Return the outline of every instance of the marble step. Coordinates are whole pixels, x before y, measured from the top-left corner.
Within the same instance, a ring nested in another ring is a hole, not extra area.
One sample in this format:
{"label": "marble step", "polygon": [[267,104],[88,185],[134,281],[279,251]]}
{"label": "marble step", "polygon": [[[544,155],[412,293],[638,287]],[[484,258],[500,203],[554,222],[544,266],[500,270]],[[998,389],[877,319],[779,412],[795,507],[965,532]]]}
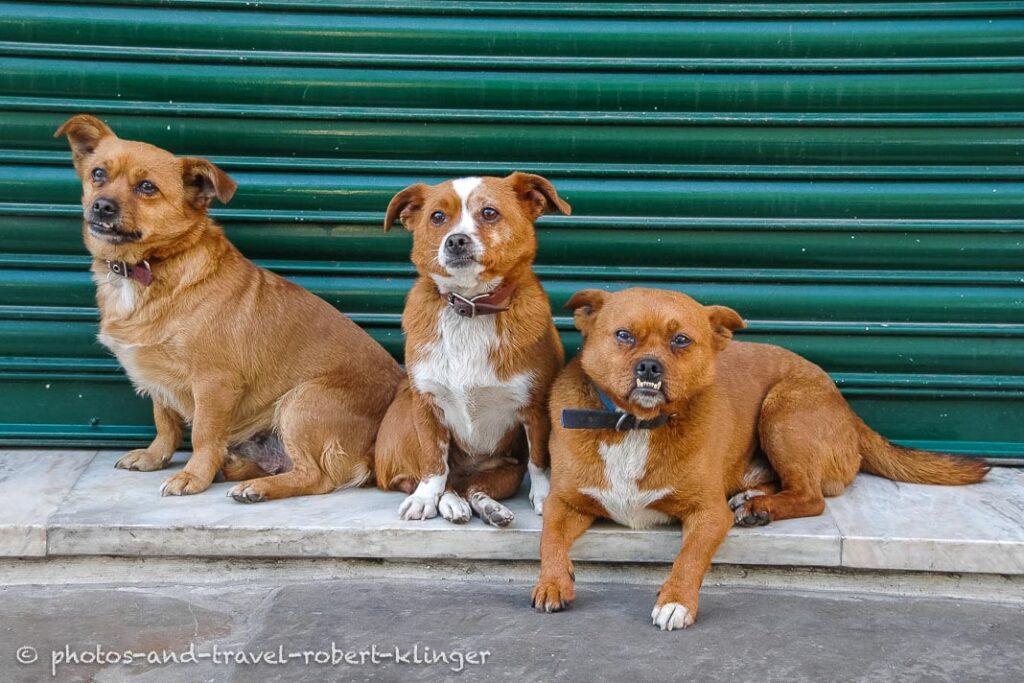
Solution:
{"label": "marble step", "polygon": [[[137,557],[458,559],[463,560],[536,560],[541,520],[531,511],[524,491],[509,503],[517,516],[510,529],[492,529],[476,519],[463,526],[440,520],[401,522],[396,514],[403,495],[366,489],[242,506],[225,496],[230,484],[215,484],[204,494],[180,498],[161,498],[159,488],[169,471],[145,473],[120,471],[112,467],[120,452],[0,450],[0,496],[5,514],[0,515],[0,557],[118,556]],[[843,496],[829,500],[825,514],[814,518],[782,521],[754,529],[734,528],[714,559],[721,564],[876,569],[953,573],[1024,574],[1024,469],[996,468],[984,483],[964,488],[901,484],[862,474]],[[638,531],[603,522],[586,534],[574,548],[575,559],[619,563],[671,562],[680,547],[681,535],[676,525]],[[170,470],[181,468],[188,454],[177,455]]]}

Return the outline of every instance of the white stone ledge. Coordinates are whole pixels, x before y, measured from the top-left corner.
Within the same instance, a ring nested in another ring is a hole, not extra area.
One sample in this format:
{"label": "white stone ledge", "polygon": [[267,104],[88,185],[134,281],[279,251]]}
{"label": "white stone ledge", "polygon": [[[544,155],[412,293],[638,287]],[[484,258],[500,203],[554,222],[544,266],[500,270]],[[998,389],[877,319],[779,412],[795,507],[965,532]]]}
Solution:
{"label": "white stone ledge", "polygon": [[[0,497],[7,511],[0,519],[0,557],[89,556],[245,558],[316,558],[462,560],[537,560],[541,520],[530,509],[524,493],[509,502],[517,517],[510,529],[491,529],[478,520],[457,527],[439,518],[424,522],[401,522],[396,514],[403,495],[367,489],[251,505],[238,504],[224,495],[231,484],[216,484],[198,497],[162,498],[157,490],[169,472],[127,472],[113,468],[118,452],[0,451]],[[716,564],[790,566],[1024,575],[1024,470],[994,469],[987,482],[973,487],[939,487],[898,484],[863,474],[843,496],[830,500],[825,514],[815,518],[785,521],[754,529],[733,529],[715,558]],[[682,537],[676,525],[638,532],[604,522],[587,533],[574,548],[573,557],[582,561],[625,563],[671,562],[678,551]],[[178,455],[172,468],[180,467],[187,455]]]}

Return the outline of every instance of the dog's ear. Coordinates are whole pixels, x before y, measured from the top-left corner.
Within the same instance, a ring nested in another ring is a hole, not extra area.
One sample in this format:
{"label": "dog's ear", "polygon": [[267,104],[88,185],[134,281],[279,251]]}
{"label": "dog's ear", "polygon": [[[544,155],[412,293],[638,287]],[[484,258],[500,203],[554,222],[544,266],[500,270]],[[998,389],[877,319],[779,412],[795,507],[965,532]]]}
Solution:
{"label": "dog's ear", "polygon": [[542,215],[556,210],[567,216],[571,214],[571,206],[559,196],[551,182],[541,176],[527,173],[517,172],[512,174],[507,178],[523,205],[534,220]]}
{"label": "dog's ear", "polygon": [[715,305],[704,307],[714,336],[714,342],[717,349],[721,350],[725,348],[733,337],[733,332],[745,328],[746,324],[737,312],[728,307]]}
{"label": "dog's ear", "polygon": [[566,309],[574,311],[574,325],[584,336],[588,334],[598,313],[603,305],[608,292],[596,289],[588,289],[576,292],[565,304]]}
{"label": "dog's ear", "polygon": [[201,209],[208,207],[214,198],[225,204],[231,200],[237,188],[237,183],[224,172],[206,159],[191,157],[183,157],[181,161],[183,182],[187,199],[194,208]]}
{"label": "dog's ear", "polygon": [[111,129],[99,119],[91,115],[81,114],[70,118],[61,125],[55,133],[54,137],[67,136],[71,148],[73,163],[78,175],[82,178],[86,170],[83,166],[84,161],[93,153],[101,140],[107,137],[116,137]]}
{"label": "dog's ear", "polygon": [[405,188],[394,196],[387,207],[384,224],[385,232],[389,230],[397,218],[402,224],[406,229],[411,231],[416,214],[422,210],[426,191],[428,187],[424,184],[418,183]]}

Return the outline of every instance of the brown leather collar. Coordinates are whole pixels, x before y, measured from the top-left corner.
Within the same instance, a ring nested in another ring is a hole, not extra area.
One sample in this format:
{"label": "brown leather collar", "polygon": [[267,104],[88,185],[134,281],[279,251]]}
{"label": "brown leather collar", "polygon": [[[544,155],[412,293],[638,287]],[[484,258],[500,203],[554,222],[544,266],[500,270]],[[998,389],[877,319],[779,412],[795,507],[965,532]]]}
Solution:
{"label": "brown leather collar", "polygon": [[134,280],[147,287],[153,282],[154,276],[149,262],[145,260],[138,263],[132,264],[122,261],[105,260],[111,274]]}
{"label": "brown leather collar", "polygon": [[513,281],[500,286],[492,292],[471,298],[467,298],[453,292],[440,292],[442,298],[446,300],[448,306],[452,308],[460,317],[471,318],[483,315],[490,315],[505,311],[509,308],[504,305],[515,291],[516,285]]}

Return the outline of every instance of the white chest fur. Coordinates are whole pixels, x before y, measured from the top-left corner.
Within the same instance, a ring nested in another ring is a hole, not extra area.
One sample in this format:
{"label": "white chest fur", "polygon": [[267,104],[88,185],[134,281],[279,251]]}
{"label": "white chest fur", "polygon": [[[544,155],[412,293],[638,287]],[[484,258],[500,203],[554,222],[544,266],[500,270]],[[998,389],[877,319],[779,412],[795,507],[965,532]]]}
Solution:
{"label": "white chest fur", "polygon": [[645,476],[649,450],[650,432],[646,430],[629,431],[623,440],[616,444],[600,443],[599,451],[604,463],[606,488],[582,488],[581,492],[593,498],[602,505],[615,522],[633,528],[646,528],[671,521],[670,516],[647,507],[672,492],[669,488],[641,490],[638,482]]}
{"label": "white chest fur", "polygon": [[431,395],[443,413],[446,426],[451,430],[463,448],[475,455],[492,454],[501,440],[520,420],[518,410],[528,404],[532,378],[531,373],[521,373],[503,381],[497,377],[491,356],[500,343],[494,315],[466,319],[459,316],[447,306],[441,312],[438,323],[438,338],[436,342],[424,346],[417,360],[410,367],[410,377],[417,391]]}
{"label": "white chest fur", "polygon": [[143,286],[130,279],[110,274],[107,276],[94,275],[94,280],[97,284],[99,295],[103,300],[103,304],[110,312],[119,317],[130,316],[134,311],[139,299],[139,289]]}

